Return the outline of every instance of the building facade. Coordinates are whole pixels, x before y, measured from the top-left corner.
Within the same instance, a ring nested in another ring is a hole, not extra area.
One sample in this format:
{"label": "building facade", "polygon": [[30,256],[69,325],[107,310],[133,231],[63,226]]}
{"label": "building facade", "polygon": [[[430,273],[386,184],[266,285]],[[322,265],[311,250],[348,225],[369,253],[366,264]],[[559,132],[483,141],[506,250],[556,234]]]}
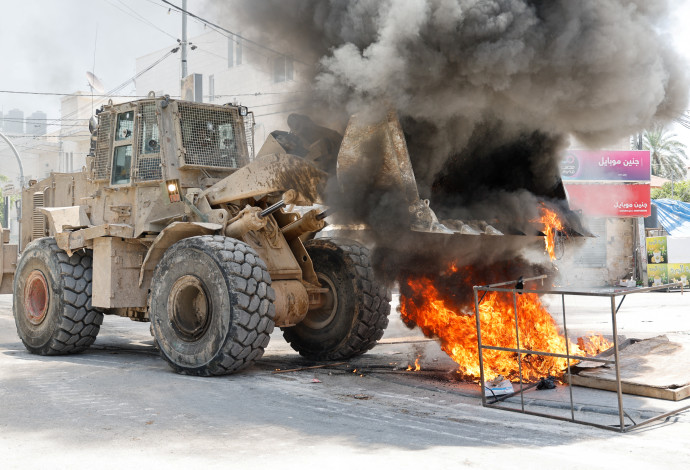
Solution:
{"label": "building facade", "polygon": [[[308,105],[310,96],[308,88],[303,79],[307,66],[291,57],[247,41],[238,36],[221,34],[213,31],[191,39],[188,49],[188,74],[198,74],[201,84],[201,96],[194,96],[195,100],[215,104],[233,103],[246,106],[255,114],[255,140],[258,148],[272,130],[287,130],[286,118],[292,112],[298,112]],[[157,96],[168,94],[172,97],[181,97],[181,72],[180,51],[169,55],[156,65],[159,60],[176,46],[171,44],[170,49],[162,49],[136,59],[137,74],[141,74],[136,82],[137,96],[144,96],[152,90]]]}

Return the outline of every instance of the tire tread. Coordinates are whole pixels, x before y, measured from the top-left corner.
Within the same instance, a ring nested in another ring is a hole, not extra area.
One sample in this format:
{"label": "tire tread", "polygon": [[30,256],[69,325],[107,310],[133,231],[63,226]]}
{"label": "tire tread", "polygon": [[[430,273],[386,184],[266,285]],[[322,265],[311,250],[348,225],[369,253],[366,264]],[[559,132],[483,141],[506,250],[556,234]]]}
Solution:
{"label": "tire tread", "polygon": [[50,274],[55,276],[61,291],[53,294],[64,304],[58,319],[56,328],[49,342],[39,350],[35,350],[22,339],[22,341],[29,351],[44,355],[61,355],[82,352],[94,343],[103,320],[103,312],[90,304],[91,290],[92,266],[90,251],[77,251],[70,256],[63,250],[59,248],[55,239],[51,237],[35,240],[30,247],[37,250],[47,250],[57,263],[57,271]]}
{"label": "tire tread", "polygon": [[363,354],[373,348],[382,336],[389,322],[390,304],[391,294],[389,289],[375,279],[374,271],[371,265],[369,249],[357,242],[351,240],[335,238],[331,239],[312,239],[304,245],[308,248],[311,246],[340,251],[342,256],[347,258],[354,266],[357,287],[361,293],[359,313],[348,335],[339,343],[337,347],[327,351],[314,351],[303,348],[300,343],[299,338],[290,328],[283,329],[284,337],[291,347],[303,356],[317,360],[342,360]]}

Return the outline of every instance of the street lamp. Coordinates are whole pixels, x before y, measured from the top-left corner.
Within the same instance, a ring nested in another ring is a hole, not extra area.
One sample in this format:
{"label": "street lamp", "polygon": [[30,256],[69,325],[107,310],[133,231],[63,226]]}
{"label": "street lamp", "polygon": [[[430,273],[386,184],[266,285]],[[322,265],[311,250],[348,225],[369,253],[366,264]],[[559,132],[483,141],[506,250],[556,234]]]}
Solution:
{"label": "street lamp", "polygon": [[[0,132],[0,137],[5,140],[13,152],[16,158],[19,168],[20,175],[19,180],[20,191],[23,190],[24,180],[24,176],[23,167],[20,156],[18,152],[13,144],[6,135]],[[21,241],[21,224],[19,224],[19,220],[21,216],[21,208],[19,208],[17,212],[18,230],[18,236]],[[8,227],[10,227],[9,216],[7,221]]]}
{"label": "street lamp", "polygon": [[9,146],[13,152],[16,158],[19,168],[20,175],[19,180],[20,190],[23,189],[24,179],[23,167],[20,156],[18,152],[13,144],[6,135],[0,132],[0,136]]}

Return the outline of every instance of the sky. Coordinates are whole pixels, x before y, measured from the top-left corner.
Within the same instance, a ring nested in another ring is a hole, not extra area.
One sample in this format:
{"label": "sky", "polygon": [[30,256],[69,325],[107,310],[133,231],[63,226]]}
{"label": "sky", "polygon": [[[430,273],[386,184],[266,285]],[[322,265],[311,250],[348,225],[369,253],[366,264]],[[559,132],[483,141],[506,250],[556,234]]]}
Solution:
{"label": "sky", "polygon": [[[59,118],[60,97],[45,95],[11,94],[6,91],[61,93],[71,93],[78,90],[89,91],[85,73],[92,70],[102,82],[106,90],[111,90],[134,75],[136,58],[174,44],[181,35],[181,14],[158,0],[0,0],[0,37],[2,65],[0,65],[0,108],[5,114],[14,107],[23,110],[26,117],[39,109],[52,118]],[[690,1],[678,0],[672,21],[668,27],[669,39],[690,59]],[[188,0],[188,10],[216,22],[207,4],[209,0]],[[188,36],[192,37],[207,31],[198,21],[190,18],[188,22]],[[690,148],[690,131],[680,127],[675,129],[680,137]],[[134,92],[134,84],[130,83],[122,92],[128,94]],[[173,4],[181,5],[181,0],[171,0]]]}
{"label": "sky", "polygon": [[[50,119],[59,117],[60,97],[4,93],[4,91],[71,93],[78,90],[89,91],[86,71],[93,71],[102,82],[106,91],[113,89],[135,75],[135,58],[175,44],[181,36],[181,14],[157,0],[0,0],[0,42],[2,46],[0,72],[0,109],[5,114],[13,108],[21,109],[27,117],[36,110],[44,111]],[[206,32],[198,21],[188,18],[188,37]],[[188,0],[188,10],[202,15],[206,1],[201,0]],[[129,95],[135,89],[131,82],[122,92]],[[181,0],[171,0],[173,4],[182,5]]]}

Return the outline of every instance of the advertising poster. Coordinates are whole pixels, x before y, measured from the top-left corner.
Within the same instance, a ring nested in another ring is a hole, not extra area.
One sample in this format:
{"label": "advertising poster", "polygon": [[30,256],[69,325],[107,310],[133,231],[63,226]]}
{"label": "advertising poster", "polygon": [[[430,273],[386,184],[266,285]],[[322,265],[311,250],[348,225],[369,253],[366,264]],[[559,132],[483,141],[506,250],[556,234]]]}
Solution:
{"label": "advertising poster", "polygon": [[650,184],[610,184],[577,183],[573,184],[564,184],[568,197],[570,208],[574,210],[582,210],[583,214],[594,217],[648,217],[651,213]]}
{"label": "advertising poster", "polygon": [[688,287],[689,285],[688,279],[690,279],[690,263],[674,263],[672,264],[668,264],[668,272],[669,282],[682,282],[684,287]]}
{"label": "advertising poster", "polygon": [[668,262],[667,237],[651,237],[646,238],[647,264],[664,264]]}
{"label": "advertising poster", "polygon": [[647,270],[648,278],[648,286],[657,286],[669,283],[668,282],[668,264],[648,264]]}
{"label": "advertising poster", "polygon": [[650,151],[600,150],[596,151],[576,150],[567,150],[561,163],[561,176],[564,181],[647,181],[651,181]]}

